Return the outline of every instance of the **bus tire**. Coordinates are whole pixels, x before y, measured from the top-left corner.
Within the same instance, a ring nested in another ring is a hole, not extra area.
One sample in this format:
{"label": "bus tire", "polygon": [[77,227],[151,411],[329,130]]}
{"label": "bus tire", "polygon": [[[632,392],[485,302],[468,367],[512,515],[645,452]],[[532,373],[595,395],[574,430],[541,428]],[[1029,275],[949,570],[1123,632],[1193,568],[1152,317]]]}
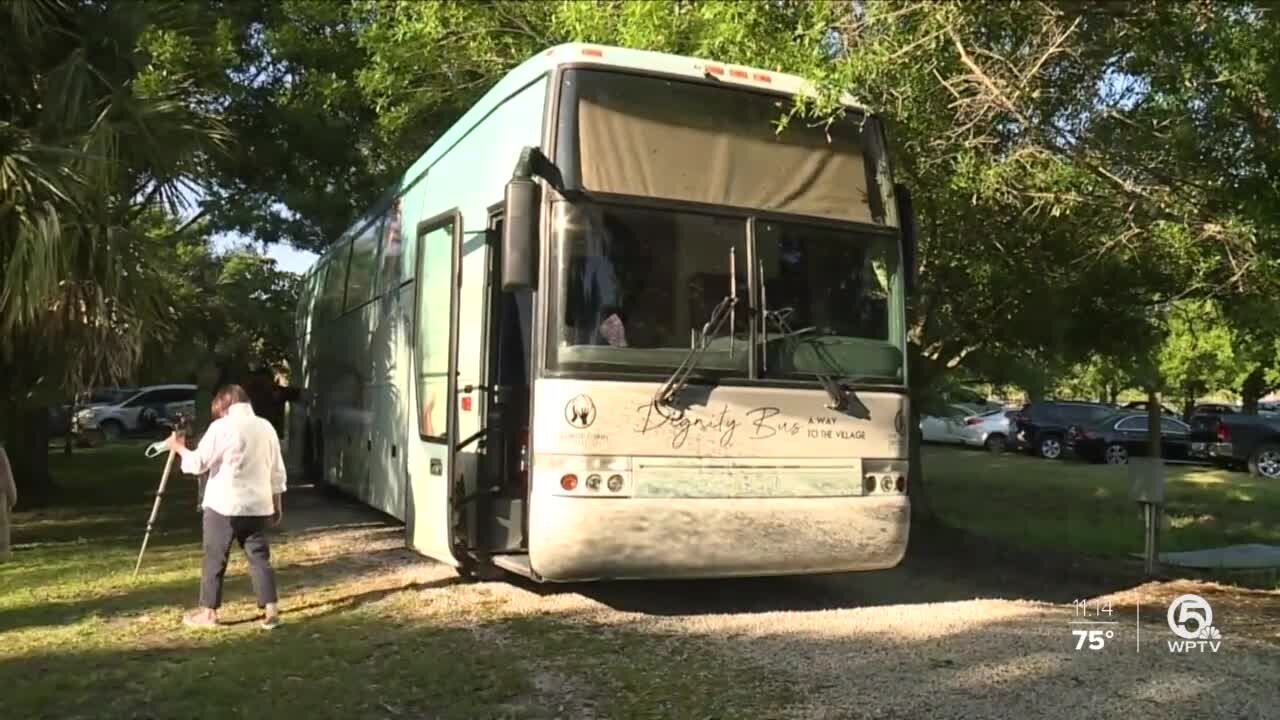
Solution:
{"label": "bus tire", "polygon": [[498,581],[504,580],[508,577],[506,571],[491,562],[477,558],[468,554],[460,558],[458,565],[451,567],[455,574],[460,580],[471,582]]}
{"label": "bus tire", "polygon": [[306,481],[313,484],[319,485],[322,480],[319,464],[317,460],[316,443],[316,434],[312,425],[308,424],[304,431],[302,456],[303,460],[303,470]]}
{"label": "bus tire", "polygon": [[311,466],[311,481],[314,486],[324,492],[333,492],[337,489],[328,481],[326,470],[326,459],[323,429],[317,426],[312,430],[312,451],[309,455]]}

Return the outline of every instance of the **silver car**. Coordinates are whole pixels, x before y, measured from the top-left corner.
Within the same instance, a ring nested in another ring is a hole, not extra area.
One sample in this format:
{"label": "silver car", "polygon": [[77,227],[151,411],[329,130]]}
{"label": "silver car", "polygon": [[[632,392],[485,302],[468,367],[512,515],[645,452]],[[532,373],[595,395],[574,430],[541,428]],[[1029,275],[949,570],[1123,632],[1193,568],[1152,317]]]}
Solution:
{"label": "silver car", "polygon": [[194,408],[196,385],[175,384],[142,387],[114,403],[97,404],[81,409],[75,417],[76,432],[99,434],[107,441],[112,441],[155,425],[160,418],[172,416],[175,412],[191,412]]}
{"label": "silver car", "polygon": [[963,445],[983,448],[996,453],[1003,452],[1007,446],[1010,420],[1003,408],[993,410],[979,411],[967,406],[955,404],[947,406],[947,414],[943,416],[923,416],[920,423],[922,439],[926,442]]}

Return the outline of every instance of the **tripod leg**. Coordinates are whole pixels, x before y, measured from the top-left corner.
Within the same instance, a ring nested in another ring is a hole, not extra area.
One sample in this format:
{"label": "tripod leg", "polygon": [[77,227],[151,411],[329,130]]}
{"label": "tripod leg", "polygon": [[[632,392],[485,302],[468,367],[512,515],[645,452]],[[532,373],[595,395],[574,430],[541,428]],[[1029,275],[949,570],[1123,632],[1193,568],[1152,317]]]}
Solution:
{"label": "tripod leg", "polygon": [[170,451],[168,456],[150,516],[148,520],[143,540],[132,577],[136,577],[153,528],[171,469],[174,461],[175,453]]}

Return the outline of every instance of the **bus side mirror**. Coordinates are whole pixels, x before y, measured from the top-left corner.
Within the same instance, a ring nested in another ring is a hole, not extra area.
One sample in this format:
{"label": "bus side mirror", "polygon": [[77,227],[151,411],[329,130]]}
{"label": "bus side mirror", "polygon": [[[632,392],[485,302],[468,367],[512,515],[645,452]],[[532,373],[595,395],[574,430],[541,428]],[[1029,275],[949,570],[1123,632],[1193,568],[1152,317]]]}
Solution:
{"label": "bus side mirror", "polygon": [[904,267],[904,285],[907,296],[915,293],[917,276],[917,230],[916,219],[910,190],[904,184],[896,184],[894,189],[902,240],[902,256]]}
{"label": "bus side mirror", "polygon": [[514,175],[506,186],[503,225],[501,269],[503,291],[531,290],[536,288],[536,276],[538,268],[538,234],[540,229],[539,216],[541,193],[540,186],[533,178],[531,163],[526,159],[534,150],[526,149]]}

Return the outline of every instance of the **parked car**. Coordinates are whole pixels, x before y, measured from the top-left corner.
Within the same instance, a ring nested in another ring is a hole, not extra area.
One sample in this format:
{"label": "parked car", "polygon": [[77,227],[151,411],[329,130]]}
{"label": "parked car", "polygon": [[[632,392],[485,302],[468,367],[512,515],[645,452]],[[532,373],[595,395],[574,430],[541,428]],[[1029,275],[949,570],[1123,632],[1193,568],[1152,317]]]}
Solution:
{"label": "parked car", "polygon": [[179,412],[190,412],[194,407],[196,386],[176,384],[143,387],[113,403],[93,405],[77,412],[75,419],[77,433],[99,433],[105,440],[112,441],[124,436],[157,428],[159,420]]}
{"label": "parked car", "polygon": [[1195,405],[1184,420],[1190,424],[1194,425],[1193,419],[1202,416],[1212,416],[1214,417],[1226,414],[1237,414],[1241,412],[1240,407],[1223,404],[1213,403]]}
{"label": "parked car", "polygon": [[[1148,401],[1131,401],[1120,406],[1123,410],[1146,411],[1149,407]],[[1161,405],[1162,414],[1173,417],[1178,417],[1180,414],[1166,406]]]}
{"label": "parked car", "polygon": [[951,412],[944,416],[924,416],[921,420],[922,439],[926,442],[967,445],[973,447],[981,447],[996,453],[1003,452],[1007,446],[1010,420],[1004,409],[989,410],[984,412],[974,412],[972,408],[966,405],[951,405],[947,407]]}
{"label": "parked car", "polygon": [[1014,415],[1011,424],[1011,434],[1016,446],[1033,454],[1049,459],[1059,459],[1066,447],[1067,434],[1072,426],[1087,425],[1116,412],[1116,408],[1107,404],[1077,401],[1039,401],[1026,405]]}
{"label": "parked car", "polygon": [[968,387],[958,386],[950,388],[942,393],[941,399],[949,405],[968,407],[980,413],[997,409],[1001,405],[991,400],[983,393]]}
{"label": "parked car", "polygon": [[[1131,456],[1150,456],[1150,418],[1146,413],[1118,412],[1086,425],[1072,427],[1068,434],[1068,442],[1077,456],[1090,461],[1111,464],[1126,464]],[[1161,417],[1161,457],[1169,459],[1187,459],[1190,455],[1191,427],[1182,421],[1172,417]]]}
{"label": "parked car", "polygon": [[74,434],[76,425],[75,420],[77,413],[84,408],[99,405],[116,403],[123,399],[136,390],[130,389],[110,388],[99,388],[79,393],[74,399],[50,406],[48,410],[48,433],[51,438],[61,437],[70,432]]}
{"label": "parked car", "polygon": [[1271,480],[1280,480],[1280,418],[1268,415],[1246,415],[1234,413],[1217,415],[1203,414],[1192,419],[1191,454],[1205,457],[1217,464],[1230,467],[1246,466],[1252,474]]}

